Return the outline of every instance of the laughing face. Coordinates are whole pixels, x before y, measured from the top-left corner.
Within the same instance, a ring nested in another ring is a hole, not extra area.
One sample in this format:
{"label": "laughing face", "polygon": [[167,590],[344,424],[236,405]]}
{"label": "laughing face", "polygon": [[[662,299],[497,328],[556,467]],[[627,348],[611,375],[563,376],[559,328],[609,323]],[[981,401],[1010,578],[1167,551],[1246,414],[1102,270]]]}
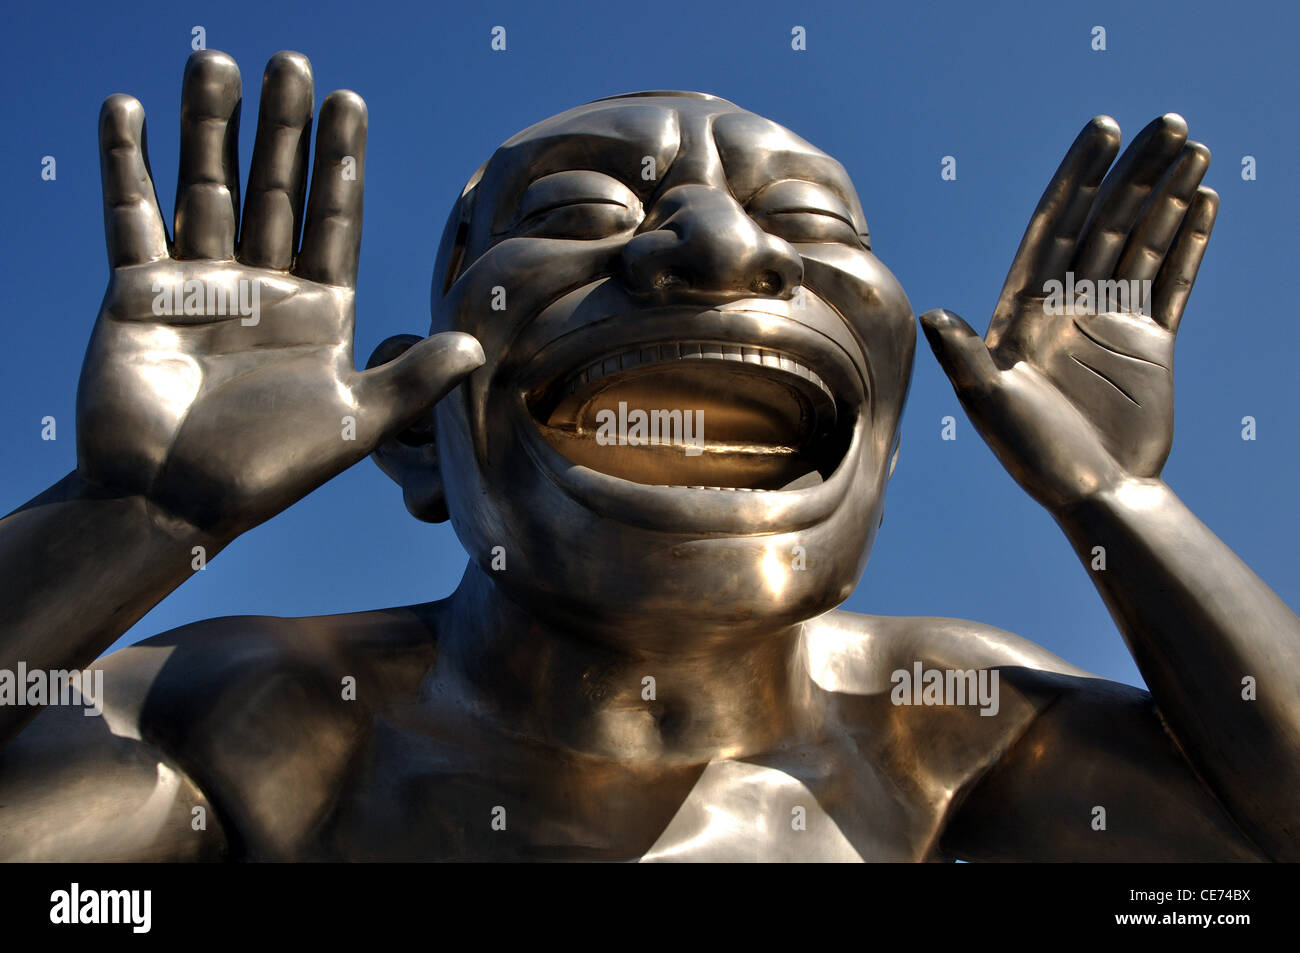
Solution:
{"label": "laughing face", "polygon": [[669,618],[705,628],[791,624],[831,609],[850,594],[864,566],[879,520],[914,350],[913,317],[902,288],[871,251],[861,206],[843,166],[782,127],[716,98],[686,93],[654,93],[597,101],[546,120],[505,142],[466,187],[444,235],[433,288],[434,330],[468,331],[482,342],[487,362],[437,408],[427,460],[436,458],[444,501],[461,541],[511,599],[570,625],[617,632],[645,649],[673,643]]}

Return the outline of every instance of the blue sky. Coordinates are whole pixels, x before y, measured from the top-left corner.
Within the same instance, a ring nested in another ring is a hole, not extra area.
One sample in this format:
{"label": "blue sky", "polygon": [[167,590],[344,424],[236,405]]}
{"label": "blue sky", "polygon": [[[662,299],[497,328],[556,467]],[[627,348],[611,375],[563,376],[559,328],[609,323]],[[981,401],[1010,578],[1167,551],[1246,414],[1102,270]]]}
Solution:
{"label": "blue sky", "polygon": [[[579,102],[634,89],[681,88],[713,92],[782,123],[842,161],[857,182],[877,252],[903,282],[917,313],[944,305],[983,330],[1028,216],[1062,154],[1086,119],[1102,111],[1117,118],[1127,139],[1160,112],[1179,111],[1216,157],[1206,181],[1223,196],[1218,225],[1180,333],[1176,362],[1177,432],[1165,478],[1185,502],[1293,606],[1300,604],[1300,577],[1292,551],[1300,518],[1295,365],[1300,324],[1281,292],[1296,275],[1297,155],[1296,9],[1180,3],[991,4],[702,2],[425,4],[322,3],[11,5],[0,44],[3,79],[0,214],[6,309],[0,320],[0,507],[11,510],[75,467],[74,402],[78,371],[106,278],[96,134],[98,104],[113,91],[130,92],[144,102],[159,200],[170,211],[175,187],[180,78],[195,24],[242,65],[246,93],[241,164],[248,168],[262,67],[279,48],[300,49],[314,63],[318,99],[339,86],[359,91],[371,110],[357,332],[358,361],[390,333],[426,331],[432,261],[446,213],[466,178],[499,143],[523,127]],[[1097,674],[1142,684],[1115,627],[1053,521],[1014,484],[974,433],[922,339],[883,529],[864,578],[845,607],[871,613],[970,617],[1018,632]],[[466,556],[449,527],[420,524],[405,513],[398,490],[366,460],[300,503],[239,540],[126,634],[125,643],[201,618],[233,614],[309,615],[411,603],[445,596],[459,579]],[[960,420],[956,442],[940,440],[940,419],[950,413]],[[957,181],[940,181],[940,159],[957,157]],[[506,26],[507,51],[490,50],[490,30]],[[1258,418],[1258,440],[1240,439],[1244,415]],[[41,441],[41,418],[58,420],[58,440]],[[789,48],[794,25],[807,28],[807,51]],[[1089,49],[1095,25],[1107,29],[1107,51]],[[1242,181],[1244,155],[1256,156],[1258,180]],[[40,178],[45,155],[58,161],[55,181]]]}

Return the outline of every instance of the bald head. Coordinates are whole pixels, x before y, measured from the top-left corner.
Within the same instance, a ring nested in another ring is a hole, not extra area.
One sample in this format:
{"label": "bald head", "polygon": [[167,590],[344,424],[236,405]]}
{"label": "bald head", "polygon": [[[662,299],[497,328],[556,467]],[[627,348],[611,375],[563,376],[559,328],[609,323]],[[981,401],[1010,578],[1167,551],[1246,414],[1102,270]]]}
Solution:
{"label": "bald head", "polygon": [[[533,125],[507,140],[471,179],[449,223],[436,270],[444,292],[463,269],[500,240],[537,231],[539,213],[556,210],[549,227],[556,238],[593,239],[633,218],[641,226],[656,197],[682,185],[701,184],[731,198],[741,209],[762,218],[762,225],[790,234],[796,240],[855,240],[870,248],[866,221],[856,191],[841,164],[787,129],[720,98],[700,93],[660,91],[622,95],[587,103]],[[585,215],[580,227],[557,228],[561,219],[579,217],[559,210],[586,204],[623,204],[627,216]],[[760,195],[769,185],[786,182],[779,195]],[[557,180],[551,177],[580,170],[585,174]],[[839,220],[817,223],[813,215]]]}
{"label": "bald head", "polygon": [[[467,550],[486,565],[499,546],[528,571],[499,579],[516,600],[582,619],[602,617],[620,637],[655,642],[684,603],[723,626],[738,613],[780,621],[809,618],[841,602],[855,585],[877,528],[916,341],[911,309],[898,282],[870,250],[864,213],[844,166],[787,129],[719,98],[689,93],[653,93],[594,101],[540,122],[507,140],[469,182],[456,204],[442,243],[431,299],[434,329],[471,332],[482,344],[486,362],[435,408],[433,420],[405,445],[396,440],[380,454],[385,470],[403,486],[408,508],[425,519],[450,518]],[[707,421],[693,456],[671,447],[604,443],[591,423],[622,409]],[[819,572],[773,579],[771,554],[798,545],[824,556]],[[585,559],[583,553],[618,553],[615,559]]]}

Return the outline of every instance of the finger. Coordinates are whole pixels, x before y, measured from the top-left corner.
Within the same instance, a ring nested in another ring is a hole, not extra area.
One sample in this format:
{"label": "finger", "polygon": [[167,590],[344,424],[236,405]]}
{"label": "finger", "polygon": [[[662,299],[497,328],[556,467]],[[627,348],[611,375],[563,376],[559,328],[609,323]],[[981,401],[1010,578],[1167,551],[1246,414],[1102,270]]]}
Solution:
{"label": "finger", "polygon": [[385,438],[405,429],[470,373],[485,362],[482,347],[474,337],[462,332],[443,332],[417,341],[388,362],[362,372],[354,387],[358,400],[368,417],[373,414],[379,422],[377,430]]}
{"label": "finger", "polygon": [[991,354],[979,335],[959,316],[944,309],[935,309],[922,315],[920,319],[924,333],[937,359],[959,395],[984,390],[991,386],[999,373]]}
{"label": "finger", "polygon": [[1176,331],[1201,264],[1217,214],[1220,196],[1208,187],[1200,187],[1194,198],[1154,284],[1152,317],[1161,325],[1172,331]]}
{"label": "finger", "polygon": [[233,258],[239,201],[238,158],[238,129],[242,87],[239,71],[232,57],[212,49],[193,52],[187,62],[182,85],[181,144],[175,215],[175,258],[227,260]]}
{"label": "finger", "polygon": [[1144,128],[1125,151],[1102,185],[1092,212],[1083,230],[1072,269],[1078,279],[1109,279],[1144,203],[1186,143],[1187,127],[1181,116],[1170,113],[1157,119]]}
{"label": "finger", "polygon": [[1061,278],[1075,253],[1078,236],[1106,172],[1120,149],[1120,129],[1109,116],[1097,116],[1083,128],[1066,154],[1035,209],[1004,285],[994,321],[1008,316],[1014,311],[1014,299],[1020,295],[1040,295],[1047,280]]}
{"label": "finger", "polygon": [[310,62],[301,53],[282,51],[272,57],[264,72],[257,130],[245,201],[240,243],[240,258],[251,265],[284,270],[291,268],[303,214],[311,124],[314,102],[314,82]]}
{"label": "finger", "polygon": [[1127,280],[1152,281],[1156,276],[1187,212],[1210,163],[1210,151],[1201,143],[1189,142],[1147,204],[1125,247],[1115,271],[1116,278]]}
{"label": "finger", "polygon": [[368,118],[364,100],[354,92],[342,90],[331,93],[323,103],[319,118],[315,162],[304,227],[302,246],[295,268],[296,273],[311,280],[350,287],[355,285],[359,254],[363,205],[364,157]]}
{"label": "finger", "polygon": [[148,163],[144,109],[137,100],[125,94],[114,94],[106,99],[100,111],[99,130],[102,186],[106,240],[110,268],[114,268],[158,260],[168,255],[168,241]]}

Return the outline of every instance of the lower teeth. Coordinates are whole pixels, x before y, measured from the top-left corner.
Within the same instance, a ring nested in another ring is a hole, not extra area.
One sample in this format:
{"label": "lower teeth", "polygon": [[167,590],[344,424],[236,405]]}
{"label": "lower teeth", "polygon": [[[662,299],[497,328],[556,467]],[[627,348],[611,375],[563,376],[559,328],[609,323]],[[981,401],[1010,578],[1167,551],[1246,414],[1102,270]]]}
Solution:
{"label": "lower teeth", "polygon": [[769,491],[761,488],[739,487],[701,486],[669,485],[658,484],[658,486],[663,486],[673,489],[712,490],[736,492],[756,492],[761,493]]}
{"label": "lower teeth", "polygon": [[801,489],[819,485],[824,482],[822,475],[816,471],[812,471],[799,477],[776,490],[771,490],[762,488],[691,485],[677,485],[655,484],[654,485],[674,489],[709,490],[735,492],[752,492],[756,493],[777,492]]}

